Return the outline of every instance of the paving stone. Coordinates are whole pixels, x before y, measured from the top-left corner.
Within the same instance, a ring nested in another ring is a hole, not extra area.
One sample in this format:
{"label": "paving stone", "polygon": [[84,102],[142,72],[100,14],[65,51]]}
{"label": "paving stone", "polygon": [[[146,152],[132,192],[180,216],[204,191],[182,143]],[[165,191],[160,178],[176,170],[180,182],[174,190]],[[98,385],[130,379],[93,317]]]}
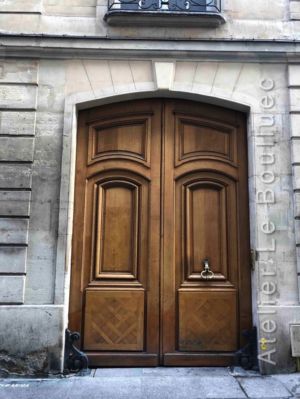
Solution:
{"label": "paving stone", "polygon": [[258,371],[246,370],[241,367],[233,367],[229,369],[229,374],[234,377],[245,377],[252,378],[259,377],[261,376],[259,372]]}
{"label": "paving stone", "polygon": [[185,367],[187,368],[179,367],[160,367],[158,368],[145,368],[143,374],[146,375],[164,375],[175,376],[175,377],[179,376],[183,377],[184,376],[190,377],[191,376],[207,376],[205,377],[214,376],[229,376],[229,368],[217,367]]}
{"label": "paving stone", "polygon": [[203,393],[204,393],[203,397],[208,398],[220,398],[224,399],[229,398],[227,399],[238,398],[246,398],[246,396],[242,390],[237,380],[232,377],[208,377],[200,377],[199,379],[201,382],[203,389]]}
{"label": "paving stone", "polygon": [[24,380],[13,380],[15,381],[0,380],[0,399],[63,399],[67,399],[71,398],[70,392],[73,386],[74,382],[73,380],[64,380],[60,379],[46,380],[35,381],[22,379]]}
{"label": "paving stone", "polygon": [[257,378],[238,378],[238,382],[239,381],[243,389],[249,398],[256,398],[263,399],[267,398],[274,399],[281,398],[279,399],[290,398],[291,394],[285,387],[281,382],[271,377],[259,377]]}
{"label": "paving stone", "polygon": [[138,376],[147,377],[160,377],[165,376],[180,377],[203,376],[229,376],[229,368],[217,367],[210,368],[208,367],[188,367],[184,368],[180,367],[151,367],[149,368],[108,368],[96,369],[95,373],[95,377],[103,377],[107,378],[114,377],[134,377]]}
{"label": "paving stone", "polygon": [[82,377],[85,379],[86,383],[80,378],[76,378],[73,384],[72,389],[72,399],[81,399],[84,397],[91,399],[98,399],[102,398],[113,399],[123,399],[127,398],[134,399],[140,399],[142,396],[142,382],[141,378],[137,377],[130,378],[124,377],[108,378],[110,379],[102,378],[86,378]]}
{"label": "paving stone", "polygon": [[[266,377],[250,372],[243,373],[239,368],[230,369],[226,368],[159,368],[113,368],[92,370],[91,375],[84,377],[73,376],[65,378],[42,379],[0,379],[0,399],[77,399],[85,397],[92,399],[200,399],[212,398],[233,399],[245,398],[276,399],[297,398],[300,392],[300,374],[278,375]],[[234,378],[231,373],[234,373],[247,376]]]}
{"label": "paving stone", "polygon": [[294,396],[300,397],[300,375],[299,373],[296,373],[292,374],[284,374],[274,375],[273,378],[281,382],[292,394]]}
{"label": "paving stone", "polygon": [[96,377],[105,378],[126,377],[133,377],[142,376],[144,368],[102,368],[100,369],[96,369],[95,372],[94,376]]}

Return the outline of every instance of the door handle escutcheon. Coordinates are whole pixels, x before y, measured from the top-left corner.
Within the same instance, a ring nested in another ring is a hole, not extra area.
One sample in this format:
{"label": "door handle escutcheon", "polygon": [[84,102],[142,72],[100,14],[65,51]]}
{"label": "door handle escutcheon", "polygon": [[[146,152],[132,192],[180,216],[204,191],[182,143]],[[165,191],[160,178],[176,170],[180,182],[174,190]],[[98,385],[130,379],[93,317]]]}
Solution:
{"label": "door handle escutcheon", "polygon": [[203,261],[204,270],[200,273],[201,278],[206,279],[210,279],[214,278],[214,274],[212,270],[210,269],[209,260],[208,258],[205,258]]}

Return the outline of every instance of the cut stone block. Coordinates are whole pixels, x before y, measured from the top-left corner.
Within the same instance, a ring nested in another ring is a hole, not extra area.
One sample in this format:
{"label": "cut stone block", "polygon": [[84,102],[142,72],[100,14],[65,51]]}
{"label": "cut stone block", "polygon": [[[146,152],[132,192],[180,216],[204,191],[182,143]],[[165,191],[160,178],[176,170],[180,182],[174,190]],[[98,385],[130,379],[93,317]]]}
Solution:
{"label": "cut stone block", "polygon": [[28,244],[28,235],[29,219],[18,219],[0,218],[0,244]]}
{"label": "cut stone block", "polygon": [[27,247],[14,247],[8,246],[10,247],[0,247],[0,273],[4,274],[4,273],[8,274],[15,273],[13,274],[22,273],[26,273],[26,265]]}
{"label": "cut stone block", "polygon": [[296,112],[300,112],[300,88],[293,88],[289,90],[290,96],[290,111]]}
{"label": "cut stone block", "polygon": [[31,191],[0,191],[0,216],[29,216],[30,205]]}
{"label": "cut stone block", "polygon": [[293,181],[294,189],[300,189],[300,167],[299,165],[295,165],[294,167],[293,165]]}
{"label": "cut stone block", "polygon": [[[33,61],[22,61],[16,62],[15,60],[11,61],[0,61],[0,83],[37,83],[37,75],[38,67],[37,62]],[[0,2],[0,10],[3,11],[3,2]],[[19,3],[19,9],[20,7],[20,2],[15,1],[12,3]],[[26,4],[26,0],[22,2]]]}
{"label": "cut stone block", "polygon": [[293,20],[300,20],[300,2],[298,1],[290,1],[289,6],[290,4],[290,19]]}
{"label": "cut stone block", "polygon": [[31,109],[36,109],[37,91],[37,87],[29,85],[30,86],[3,84],[5,85],[0,85],[0,108],[13,109],[22,109],[26,108]]}
{"label": "cut stone block", "polygon": [[[289,85],[290,86],[300,86],[300,65],[289,65],[288,69]],[[294,9],[294,13],[296,10],[295,8],[298,8],[300,14],[300,2],[298,1],[290,1],[290,10]]]}
{"label": "cut stone block", "polygon": [[0,111],[0,135],[23,135],[34,136],[35,132],[35,122],[36,116],[35,112],[25,111]]}
{"label": "cut stone block", "polygon": [[25,280],[25,276],[0,276],[0,303],[16,303],[20,304],[24,303],[24,294]]}
{"label": "cut stone block", "polygon": [[300,163],[300,138],[298,139],[293,139],[291,143],[292,153],[292,162],[295,163]]}
{"label": "cut stone block", "polygon": [[35,12],[40,13],[41,9],[42,0],[2,0],[0,4],[1,13],[12,13],[16,12],[29,13]]}
{"label": "cut stone block", "polygon": [[300,324],[291,324],[290,326],[291,342],[292,356],[295,357],[300,357]]}
{"label": "cut stone block", "polygon": [[272,377],[268,377],[263,379],[261,378],[238,378],[239,381],[244,391],[249,398],[256,398],[260,399],[265,398],[273,399],[275,398],[279,398],[283,399],[292,397],[287,389],[278,381]]}
{"label": "cut stone block", "polygon": [[9,138],[0,136],[0,161],[6,161],[15,162],[20,161],[27,162],[33,161],[34,143],[34,138],[21,138],[11,137]]}
{"label": "cut stone block", "polygon": [[292,114],[290,115],[291,133],[291,137],[299,137],[300,139],[300,114]]}
{"label": "cut stone block", "polygon": [[31,188],[31,182],[32,178],[31,175],[32,169],[31,165],[26,165],[18,164],[14,165],[10,164],[0,164],[0,188]]}

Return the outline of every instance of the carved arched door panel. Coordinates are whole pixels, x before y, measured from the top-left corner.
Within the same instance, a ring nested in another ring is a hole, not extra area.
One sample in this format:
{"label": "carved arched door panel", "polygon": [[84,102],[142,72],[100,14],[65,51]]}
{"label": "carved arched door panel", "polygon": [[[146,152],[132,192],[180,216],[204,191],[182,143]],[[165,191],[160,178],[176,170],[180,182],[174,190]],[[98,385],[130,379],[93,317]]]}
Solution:
{"label": "carved arched door panel", "polygon": [[70,318],[70,327],[80,331],[82,336],[81,347],[88,355],[92,365],[221,365],[230,364],[234,353],[242,344],[241,330],[251,327],[249,252],[247,198],[247,165],[245,119],[240,113],[187,101],[153,100],[135,101],[97,108],[80,113],[78,134]]}

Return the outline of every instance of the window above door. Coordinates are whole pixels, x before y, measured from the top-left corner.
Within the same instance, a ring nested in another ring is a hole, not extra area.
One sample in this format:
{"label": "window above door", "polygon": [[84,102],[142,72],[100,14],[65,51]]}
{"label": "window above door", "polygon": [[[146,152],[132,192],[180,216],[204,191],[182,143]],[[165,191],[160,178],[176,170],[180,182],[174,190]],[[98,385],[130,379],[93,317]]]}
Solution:
{"label": "window above door", "polygon": [[225,23],[225,19],[221,12],[221,0],[108,0],[108,10],[103,19],[110,25],[143,26],[173,26],[178,27],[182,26],[193,27],[215,27]]}

